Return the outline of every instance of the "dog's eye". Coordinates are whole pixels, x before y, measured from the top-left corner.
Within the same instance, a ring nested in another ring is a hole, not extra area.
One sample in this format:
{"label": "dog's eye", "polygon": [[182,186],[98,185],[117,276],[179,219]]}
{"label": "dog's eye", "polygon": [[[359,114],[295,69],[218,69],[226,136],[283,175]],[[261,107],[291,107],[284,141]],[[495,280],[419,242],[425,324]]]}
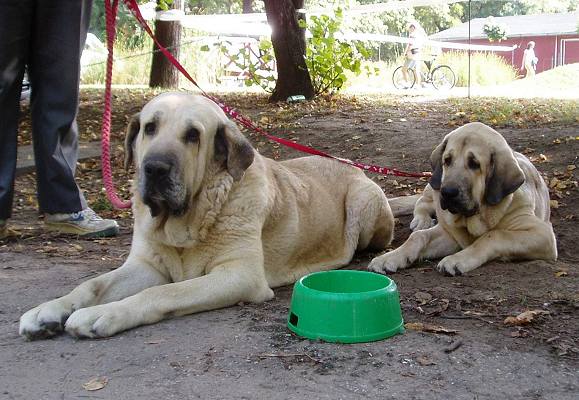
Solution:
{"label": "dog's eye", "polygon": [[144,130],[145,135],[150,136],[154,135],[156,131],[156,125],[154,122],[150,122],[146,124]]}
{"label": "dog's eye", "polygon": [[449,166],[452,162],[452,157],[448,156],[450,157],[446,157],[444,160],[444,164],[447,166]]}
{"label": "dog's eye", "polygon": [[480,164],[474,157],[470,157],[468,160],[468,167],[473,170],[476,170],[480,168]]}
{"label": "dog's eye", "polygon": [[200,133],[197,129],[192,127],[188,129],[183,138],[183,140],[187,143],[195,143],[199,141]]}

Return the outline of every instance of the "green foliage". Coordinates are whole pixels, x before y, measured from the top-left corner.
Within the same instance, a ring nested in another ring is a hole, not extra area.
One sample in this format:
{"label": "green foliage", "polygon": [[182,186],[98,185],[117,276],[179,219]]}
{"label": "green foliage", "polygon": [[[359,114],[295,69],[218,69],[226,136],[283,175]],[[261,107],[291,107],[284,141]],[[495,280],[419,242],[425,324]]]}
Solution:
{"label": "green foliage", "polygon": [[162,10],[165,11],[169,10],[172,7],[169,7],[173,4],[173,0],[157,0],[157,10],[160,11]]}
{"label": "green foliage", "polygon": [[[230,41],[221,41],[214,44],[214,47],[227,59],[226,63],[234,65],[239,71],[239,76],[246,78],[243,83],[247,86],[251,86],[255,85],[259,86],[267,92],[272,93],[275,86],[276,79],[274,54],[272,44],[270,40],[264,39],[258,43],[257,50],[251,41],[240,46],[236,46]],[[199,49],[204,52],[208,52],[212,49],[208,45],[204,45]]]}
{"label": "green foliage", "polygon": [[[516,79],[517,73],[513,67],[505,61],[505,59],[492,53],[482,52],[473,52],[471,55],[471,86],[491,86],[503,84],[511,82]],[[445,64],[450,66],[453,70],[457,78],[457,82],[456,86],[463,87],[468,86],[468,56],[466,52],[451,51],[442,53],[437,60],[437,64]]]}
{"label": "green foliage", "polygon": [[[341,9],[336,9],[333,16],[323,15],[311,17],[308,23],[300,21],[300,26],[308,30],[310,34],[307,40],[306,62],[316,94],[332,93],[341,89],[350,74],[359,75],[364,70],[368,73],[374,72],[372,68],[362,68],[362,60],[371,56],[370,52],[364,43],[360,42],[353,43],[340,39],[343,16]],[[245,78],[244,82],[246,86],[259,86],[268,92],[272,92],[275,86],[276,77],[274,52],[271,40],[261,40],[258,45],[257,50],[251,44],[236,48],[230,41],[222,41],[214,44],[226,58],[228,63],[232,63],[241,73]],[[201,51],[210,51],[210,46],[201,47]]]}
{"label": "green foliage", "polygon": [[490,42],[496,42],[494,41],[500,42],[503,40],[507,39],[508,30],[507,25],[496,22],[492,16],[487,18],[487,20],[483,26],[483,31],[487,36]]}
{"label": "green foliage", "polygon": [[[116,41],[122,43],[123,48],[137,50],[141,48],[147,36],[129,10],[125,8],[124,3],[121,2],[119,5],[116,24]],[[105,42],[106,38],[106,24],[104,0],[95,0],[93,3],[90,25],[90,32],[96,35],[101,41]]]}
{"label": "green foliage", "polygon": [[[550,13],[555,13],[573,11],[577,10],[579,4],[579,0],[515,0],[511,1],[497,0],[487,0],[485,1],[476,1],[471,2],[471,18],[485,18],[491,16],[497,17],[502,16],[525,15],[529,14]],[[468,21],[468,2],[464,1],[456,4],[462,7],[463,11],[461,19],[464,22]]]}
{"label": "green foliage", "polygon": [[[361,41],[350,42],[340,39],[341,28],[343,20],[342,9],[338,8],[334,12],[334,16],[323,15],[317,16],[311,16],[307,24],[302,22],[302,27],[307,28],[311,35],[308,41],[306,52],[306,63],[311,76],[313,86],[316,94],[330,93],[340,90],[346,81],[348,71],[358,76],[362,71],[362,60],[371,56],[368,49]],[[366,71],[370,73],[371,69]]]}

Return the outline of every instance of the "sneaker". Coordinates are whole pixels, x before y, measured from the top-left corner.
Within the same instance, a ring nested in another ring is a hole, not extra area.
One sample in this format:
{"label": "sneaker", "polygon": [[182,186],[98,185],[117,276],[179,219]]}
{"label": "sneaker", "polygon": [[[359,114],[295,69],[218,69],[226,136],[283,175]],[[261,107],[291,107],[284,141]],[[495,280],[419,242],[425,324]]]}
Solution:
{"label": "sneaker", "polygon": [[119,228],[116,221],[108,219],[104,219],[99,216],[90,208],[78,212],[67,214],[47,214],[45,218],[45,226],[47,230],[56,232],[74,234],[86,237],[105,237],[116,236],[119,232]]}

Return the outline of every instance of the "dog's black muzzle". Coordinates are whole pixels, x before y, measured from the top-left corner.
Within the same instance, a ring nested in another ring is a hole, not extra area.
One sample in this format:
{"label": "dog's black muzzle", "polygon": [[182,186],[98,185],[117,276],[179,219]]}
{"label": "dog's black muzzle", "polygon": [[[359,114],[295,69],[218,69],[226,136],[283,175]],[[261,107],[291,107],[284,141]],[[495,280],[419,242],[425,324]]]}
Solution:
{"label": "dog's black muzzle", "polygon": [[457,214],[462,215],[468,217],[475,215],[478,211],[478,207],[469,207],[465,204],[464,197],[459,189],[459,188],[451,186],[443,186],[440,190],[440,205],[443,210],[447,210],[453,214]]}
{"label": "dog's black muzzle", "polygon": [[169,211],[173,215],[182,215],[186,210],[185,202],[180,189],[181,188],[179,174],[174,158],[168,155],[153,155],[145,158],[142,163],[139,186],[143,202],[150,208],[152,217],[155,217],[165,210]]}

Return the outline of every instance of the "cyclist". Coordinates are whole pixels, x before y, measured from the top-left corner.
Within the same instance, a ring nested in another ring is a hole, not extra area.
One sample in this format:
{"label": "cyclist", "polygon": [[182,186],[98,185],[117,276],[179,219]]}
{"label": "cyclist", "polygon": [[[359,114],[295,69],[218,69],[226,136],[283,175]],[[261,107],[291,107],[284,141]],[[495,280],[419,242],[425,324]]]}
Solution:
{"label": "cyclist", "polygon": [[410,81],[408,73],[410,69],[415,69],[416,87],[421,87],[421,49],[424,36],[423,31],[419,24],[417,22],[413,22],[408,25],[408,32],[410,41],[406,46],[404,53],[406,57],[406,61],[402,70],[403,76],[406,82]]}

